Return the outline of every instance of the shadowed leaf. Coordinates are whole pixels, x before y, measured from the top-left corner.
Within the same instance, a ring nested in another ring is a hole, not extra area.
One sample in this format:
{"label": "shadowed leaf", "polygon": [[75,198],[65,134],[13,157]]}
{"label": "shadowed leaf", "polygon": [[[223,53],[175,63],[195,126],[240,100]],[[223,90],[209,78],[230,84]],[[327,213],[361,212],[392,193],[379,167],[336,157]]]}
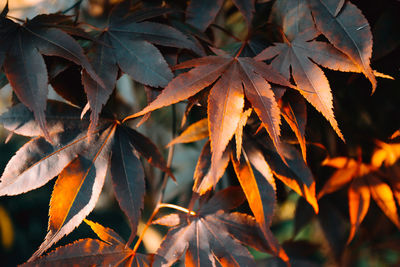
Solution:
{"label": "shadowed leaf", "polygon": [[201,30],[201,31],[205,31],[208,26],[213,22],[217,14],[221,8],[223,4],[224,0],[191,0],[187,8],[186,13],[186,22],[191,25]]}
{"label": "shadowed leaf", "polygon": [[321,31],[334,46],[339,49],[353,60],[353,61],[371,82],[373,90],[375,90],[377,83],[370,65],[370,60],[372,53],[372,35],[369,24],[359,9],[349,1],[347,0],[343,7],[343,1],[339,0],[328,1],[324,0],[308,0],[317,28]]}
{"label": "shadowed leaf", "polygon": [[[169,266],[180,259],[183,254],[185,254],[185,263],[189,266],[214,266],[218,261],[223,266],[253,266],[255,263],[250,253],[238,241],[229,231],[230,227],[233,225],[232,233],[237,232],[237,229],[235,220],[240,220],[242,215],[247,218],[247,215],[236,213],[233,217],[223,211],[226,208],[230,209],[237,205],[229,204],[233,195],[224,190],[217,193],[206,205],[213,203],[213,209],[209,213],[206,207],[200,209],[198,215],[182,215],[174,216],[173,224],[171,222],[171,215],[167,215],[170,219],[166,220],[162,218],[157,221],[161,222],[165,221],[164,224],[175,225],[167,234],[157,252],[153,264],[156,266]],[[224,202],[228,204],[228,206],[223,205],[218,208],[214,205],[222,203],[214,198],[223,198],[228,197]],[[247,221],[241,220],[238,225]],[[254,222],[249,226],[254,228]]]}
{"label": "shadowed leaf", "polygon": [[116,198],[121,208],[128,217],[131,227],[132,233],[136,233],[137,224],[138,224],[143,205],[145,190],[144,171],[140,161],[132,145],[130,144],[129,137],[123,129],[117,128],[112,148],[111,165],[111,177]]}
{"label": "shadowed leaf", "polygon": [[46,128],[45,113],[48,88],[48,79],[46,66],[42,55],[62,57],[75,63],[82,66],[91,76],[97,82],[102,84],[101,80],[94,71],[83,52],[83,50],[77,42],[71,37],[60,29],[55,28],[56,25],[50,22],[46,24],[41,21],[41,17],[38,16],[22,25],[17,24],[6,18],[2,18],[0,22],[2,29],[0,39],[7,38],[8,45],[0,45],[1,53],[0,62],[3,66],[7,77],[14,91],[23,104],[33,111],[36,119],[45,137],[50,141],[50,135]]}
{"label": "shadowed leaf", "polygon": [[255,0],[233,0],[233,2],[243,15],[248,25],[251,25],[252,20],[253,16],[253,13],[255,13]]}
{"label": "shadowed leaf", "polygon": [[105,45],[110,42],[109,37],[103,33],[98,40],[104,42],[104,45],[100,44],[94,47],[94,51],[90,58],[93,65],[96,71],[103,79],[104,86],[99,85],[96,81],[92,79],[86,71],[83,71],[82,76],[82,81],[91,110],[91,124],[88,131],[92,131],[97,125],[98,121],[98,117],[101,111],[102,107],[106,102],[114,89],[116,80],[117,80],[118,68],[116,60],[113,53],[113,48]]}
{"label": "shadowed leaf", "polygon": [[158,168],[169,174],[171,178],[175,179],[175,178],[171,171],[167,166],[163,157],[158,149],[150,139],[138,132],[128,127],[123,127],[124,134],[128,137],[131,145],[135,148],[138,153],[146,159],[149,163]]}
{"label": "shadowed leaf", "polygon": [[307,113],[306,104],[303,98],[298,95],[290,94],[289,101],[284,102],[281,108],[282,115],[292,130],[295,134],[297,139],[299,142],[303,158],[305,162],[307,162],[306,153],[306,149],[305,130],[307,118]]}
{"label": "shadowed leaf", "polygon": [[295,192],[304,197],[313,208],[316,213],[318,213],[318,205],[315,193],[315,183],[312,172],[305,163],[302,158],[301,154],[293,147],[288,145],[284,145],[283,155],[287,163],[287,165],[283,162],[280,156],[269,148],[265,149],[263,154],[274,175],[289,187],[295,191]]}

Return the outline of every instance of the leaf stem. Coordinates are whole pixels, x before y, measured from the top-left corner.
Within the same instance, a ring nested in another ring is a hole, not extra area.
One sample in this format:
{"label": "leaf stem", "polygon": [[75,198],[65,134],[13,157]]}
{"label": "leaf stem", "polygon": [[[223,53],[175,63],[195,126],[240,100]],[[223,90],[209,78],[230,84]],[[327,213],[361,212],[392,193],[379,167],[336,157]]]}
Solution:
{"label": "leaf stem", "polygon": [[15,17],[8,15],[6,15],[6,17],[17,21],[23,23],[25,23],[25,20]]}
{"label": "leaf stem", "polygon": [[177,205],[166,203],[161,203],[157,206],[160,208],[170,208],[181,211],[188,214],[192,215],[196,215],[197,214],[193,211],[183,207]]}
{"label": "leaf stem", "polygon": [[[162,184],[157,188],[160,188],[156,202],[155,208],[152,213],[147,222],[141,234],[135,244],[132,254],[135,255],[138,248],[140,244],[143,239],[145,233],[151,224],[155,216],[158,212],[162,205],[162,201],[165,191],[169,176],[168,173],[164,173],[162,179]],[[172,107],[172,121],[171,125],[172,139],[176,137],[176,110],[175,103]],[[168,151],[167,166],[168,170],[172,165],[174,150],[174,145],[171,145]],[[125,247],[128,247],[132,242],[135,236],[135,233],[132,233]]]}
{"label": "leaf stem", "polygon": [[80,22],[80,25],[84,25],[93,30],[101,32],[105,31],[105,29],[99,28],[88,23],[82,22]]}
{"label": "leaf stem", "polygon": [[230,37],[234,39],[239,42],[241,42],[241,39],[240,39],[233,34],[233,33],[226,29],[216,24],[211,24],[211,26],[219,30],[220,30],[226,34]]}
{"label": "leaf stem", "polygon": [[247,41],[243,41],[241,46],[237,53],[236,52],[235,58],[238,58],[242,52],[244,48],[247,43]]}

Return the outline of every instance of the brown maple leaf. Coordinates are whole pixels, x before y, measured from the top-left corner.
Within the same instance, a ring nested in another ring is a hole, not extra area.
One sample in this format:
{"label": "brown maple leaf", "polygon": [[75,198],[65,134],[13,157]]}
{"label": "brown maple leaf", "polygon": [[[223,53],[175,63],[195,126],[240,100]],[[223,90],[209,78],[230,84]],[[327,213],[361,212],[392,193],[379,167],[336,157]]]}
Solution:
{"label": "brown maple leaf", "polygon": [[[242,203],[244,199],[240,189],[232,187],[218,192],[205,204],[196,212],[193,211],[188,214],[173,214],[167,215],[155,221],[154,224],[159,224],[172,227],[167,234],[160,247],[156,253],[153,265],[158,266],[169,266],[178,260],[185,254],[185,264],[191,266],[214,266],[218,263],[224,266],[252,266],[255,264],[251,255],[241,243],[252,246],[259,250],[271,252],[271,248],[254,218],[248,215],[236,212],[232,213],[227,212],[236,207]],[[270,232],[269,238],[277,242]],[[286,255],[281,249],[280,255]]]}
{"label": "brown maple leaf", "polygon": [[274,97],[274,93],[268,81],[285,86],[293,87],[284,77],[264,63],[255,61],[251,58],[243,57],[233,57],[219,50],[213,49],[219,56],[211,56],[190,60],[177,65],[174,69],[193,68],[193,69],[180,75],[173,79],[157,98],[141,111],[124,119],[128,120],[140,116],[152,111],[184,100],[196,94],[208,86],[212,85],[208,98],[208,123],[212,153],[211,166],[211,176],[216,180],[216,166],[221,158],[226,147],[238,128],[243,111],[245,97],[251,104],[270,136],[278,152],[280,152],[280,111]]}
{"label": "brown maple leaf", "polygon": [[125,246],[126,242],[115,232],[112,229],[104,227],[101,225],[88,220],[84,220],[92,229],[101,240],[93,239],[82,239],[68,245],[57,248],[46,255],[34,260],[34,261],[23,264],[22,266],[95,266],[121,266],[144,267],[149,267],[151,260],[149,256],[138,253],[134,253],[130,248]]}

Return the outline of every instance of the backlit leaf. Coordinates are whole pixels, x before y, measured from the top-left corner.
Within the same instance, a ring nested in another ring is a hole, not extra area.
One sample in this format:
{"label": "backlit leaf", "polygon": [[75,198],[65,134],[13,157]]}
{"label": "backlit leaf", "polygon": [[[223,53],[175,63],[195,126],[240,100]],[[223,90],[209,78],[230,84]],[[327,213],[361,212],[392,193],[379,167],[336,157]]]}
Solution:
{"label": "backlit leaf", "polygon": [[83,239],[59,248],[51,252],[47,255],[34,260],[23,265],[22,266],[74,266],[112,266],[121,262],[124,258],[128,258],[131,253],[131,250],[123,245],[110,245],[97,239]]}
{"label": "backlit leaf", "polygon": [[111,126],[101,134],[98,140],[81,156],[79,156],[68,165],[60,174],[54,187],[50,203],[48,232],[43,243],[31,258],[32,260],[39,256],[65,235],[69,233],[82,222],[85,217],[91,212],[95,205],[102,189],[110,160],[111,141],[115,131],[115,126]]}
{"label": "backlit leaf", "polygon": [[394,198],[393,193],[389,185],[385,183],[381,180],[370,174],[367,178],[367,182],[369,186],[372,197],[387,217],[400,229],[400,220],[396,202]]}
{"label": "backlit leaf", "polygon": [[235,133],[236,153],[236,157],[239,161],[240,158],[242,146],[243,132],[243,128],[244,128],[246,124],[248,119],[252,112],[252,110],[253,109],[249,108],[240,115],[240,117],[237,128],[236,127]]}
{"label": "backlit leaf", "polygon": [[349,205],[349,209],[350,221],[351,225],[349,237],[347,243],[350,243],[354,236],[356,231],[366,215],[369,208],[370,200],[370,192],[367,184],[361,178],[357,178],[352,181],[348,191]]}
{"label": "backlit leaf", "polygon": [[99,238],[105,242],[110,243],[108,244],[116,245],[121,244],[119,245],[124,245],[125,241],[115,232],[111,229],[89,220],[85,219],[85,223],[89,225]]}
{"label": "backlit leaf", "polygon": [[180,143],[189,143],[197,141],[205,138],[209,136],[208,126],[208,122],[206,118],[198,121],[194,123],[189,126],[177,137],[172,140],[168,145],[169,146],[174,145]]}
{"label": "backlit leaf", "polygon": [[212,176],[215,176],[216,168],[216,164],[220,159],[226,147],[233,136],[238,126],[244,105],[244,95],[242,85],[239,79],[235,79],[239,74],[237,70],[237,65],[233,64],[228,68],[224,74],[215,84],[211,89],[208,99],[208,114],[210,138],[210,143],[212,154],[210,171]]}
{"label": "backlit leaf", "polygon": [[[329,84],[322,70],[310,60],[321,55],[321,57],[329,57],[329,52],[321,51],[314,48],[312,43],[321,44],[324,46],[328,46],[327,44],[312,40],[319,35],[314,28],[310,28],[300,33],[291,41],[288,40],[287,43],[276,43],[275,46],[269,47],[262,51],[255,59],[262,60],[274,58],[271,65],[285,75],[289,80],[290,76],[290,69],[294,80],[300,89],[301,94],[320,112],[324,115],[338,135],[342,139],[344,139],[338,127],[338,125],[333,113],[333,100]],[[333,67],[329,64],[323,65],[329,68]]]}
{"label": "backlit leaf", "polygon": [[[250,164],[245,153],[242,153],[241,161],[237,161],[232,154],[231,158],[237,177],[244,192],[248,201],[250,207],[253,213],[263,232],[266,232],[271,223],[272,216],[274,207],[275,197],[275,192],[271,185],[269,184],[267,180],[257,179],[254,174]],[[272,177],[272,172],[270,176]]]}

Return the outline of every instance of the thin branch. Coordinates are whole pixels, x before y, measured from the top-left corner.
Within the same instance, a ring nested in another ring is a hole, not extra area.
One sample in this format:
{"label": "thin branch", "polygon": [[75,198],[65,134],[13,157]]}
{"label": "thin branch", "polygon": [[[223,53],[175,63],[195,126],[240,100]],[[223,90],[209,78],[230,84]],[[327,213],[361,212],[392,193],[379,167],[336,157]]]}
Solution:
{"label": "thin branch", "polygon": [[226,29],[216,24],[212,24],[209,26],[211,26],[219,30],[220,30],[226,34],[230,37],[234,39],[239,42],[241,42],[241,39],[240,39],[233,34],[233,33]]}
{"label": "thin branch", "polygon": [[79,8],[83,0],[79,0],[71,6],[65,10],[60,13],[65,14],[67,13],[71,10],[77,8]]}
{"label": "thin branch", "polygon": [[[156,199],[156,203],[155,207],[142,232],[135,244],[132,254],[135,255],[138,248],[145,234],[145,233],[151,224],[155,216],[158,212],[161,207],[162,200],[164,196],[165,190],[168,180],[169,176],[168,173],[164,173],[162,179],[162,184],[157,188],[160,188],[158,196]],[[175,105],[172,105],[172,123],[171,127],[172,137],[173,140],[176,136],[177,125],[176,124],[176,109]],[[169,147],[168,153],[167,164],[167,168],[170,168],[172,164],[174,152],[174,145],[173,145]],[[127,248],[132,242],[135,236],[135,233],[132,233],[126,245]]]}

